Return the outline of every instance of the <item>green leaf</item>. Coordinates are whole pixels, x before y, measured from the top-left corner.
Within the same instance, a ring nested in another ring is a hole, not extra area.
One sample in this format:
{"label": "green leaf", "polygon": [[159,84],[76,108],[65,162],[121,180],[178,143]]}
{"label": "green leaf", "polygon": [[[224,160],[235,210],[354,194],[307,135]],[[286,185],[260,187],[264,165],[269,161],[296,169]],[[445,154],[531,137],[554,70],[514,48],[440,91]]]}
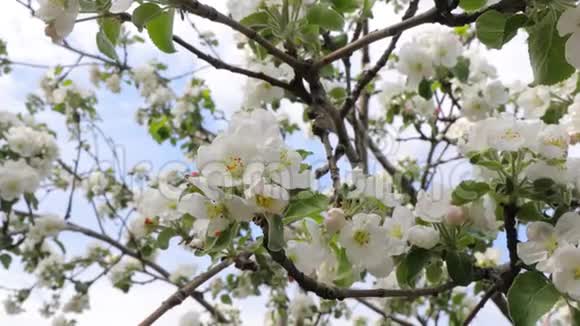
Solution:
{"label": "green leaf", "polygon": [[103,30],[102,29],[97,33],[96,37],[96,41],[99,51],[108,57],[114,60],[118,60],[118,56],[117,55],[113,44],[109,39]]}
{"label": "green leaf", "polygon": [[269,20],[269,15],[265,12],[261,11],[252,14],[242,19],[240,22],[243,25],[254,28],[260,27],[264,27],[268,26]]}
{"label": "green leaf", "polygon": [[527,272],[517,276],[508,292],[508,305],[511,317],[515,326],[533,326],[545,314],[550,311],[553,306],[561,297],[559,293],[549,281],[540,272]]}
{"label": "green leaf", "polygon": [[355,0],[332,0],[332,5],[334,9],[340,13],[349,13],[355,11],[359,6],[359,2],[361,1]]}
{"label": "green leaf", "polygon": [[329,30],[342,30],[344,26],[345,22],[343,17],[336,11],[326,6],[322,5],[314,5],[308,10],[307,17],[308,23],[316,25]]}
{"label": "green leaf", "polygon": [[454,251],[450,251],[446,253],[445,259],[449,275],[453,281],[457,282],[460,286],[466,286],[470,284],[473,280],[473,261],[467,254],[459,252]]}
{"label": "green leaf", "polygon": [[396,274],[398,283],[405,286],[413,287],[416,280],[419,275],[429,260],[430,255],[428,250],[417,248],[415,248],[408,253],[400,263],[397,268]]}
{"label": "green leaf", "polygon": [[172,53],[176,52],[172,39],[173,35],[174,10],[168,10],[156,16],[146,23],[146,28],[150,37],[152,41],[157,47],[157,48],[166,53]]}
{"label": "green leaf", "polygon": [[454,66],[451,70],[454,76],[460,81],[464,83],[468,81],[469,75],[470,60],[467,58],[463,57],[459,57],[458,61],[455,67]]}
{"label": "green leaf", "polygon": [[319,219],[321,212],[327,208],[328,204],[328,198],[322,194],[309,191],[303,191],[292,198],[284,215],[284,224],[289,224],[306,217],[310,217],[314,219]]}
{"label": "green leaf", "polygon": [[224,230],[216,235],[208,235],[206,241],[206,246],[205,250],[201,254],[201,256],[206,255],[212,253],[218,252],[228,247],[231,243],[233,239],[237,236],[239,229],[239,223],[233,223]]}
{"label": "green leaf", "polygon": [[187,231],[191,230],[194,224],[194,220],[195,220],[193,216],[189,214],[185,214],[182,219],[181,221],[181,225],[184,230]]}
{"label": "green leaf", "polygon": [[437,283],[440,281],[443,274],[442,264],[441,261],[437,261],[428,265],[426,269],[426,276],[427,280],[431,283]]}
{"label": "green leaf", "polygon": [[168,249],[170,240],[175,236],[176,236],[176,234],[174,230],[170,228],[164,228],[159,234],[157,238],[157,243],[159,248],[163,250],[164,250]]}
{"label": "green leaf", "polygon": [[220,297],[220,301],[224,304],[232,305],[230,304],[232,304],[232,300],[230,296],[227,294],[223,294]]}
{"label": "green leaf", "polygon": [[576,326],[580,326],[580,311],[572,306],[569,306],[571,317],[572,315],[572,325]]}
{"label": "green leaf", "polygon": [[516,36],[519,29],[525,26],[528,22],[528,17],[523,14],[517,14],[508,18],[504,30],[504,39],[503,43],[506,44]]}
{"label": "green leaf", "polygon": [[102,29],[109,40],[113,45],[116,45],[118,41],[120,35],[121,29],[121,22],[118,18],[114,17],[107,17],[105,18],[104,18],[100,21]]}
{"label": "green leaf", "polygon": [[344,248],[339,249],[335,247],[335,250],[338,261],[337,275],[334,281],[335,285],[342,287],[350,287],[356,280],[352,270],[352,265],[349,261]]}
{"label": "green leaf", "polygon": [[1,255],[0,256],[0,262],[5,269],[9,269],[10,265],[12,261],[12,257],[8,254],[3,254]]}
{"label": "green leaf", "polygon": [[542,19],[535,25],[528,29],[529,36],[528,41],[529,54],[535,80],[534,84],[552,85],[565,80],[572,75],[575,70],[567,61],[565,57],[565,43],[567,38],[560,37],[556,28],[557,20],[556,12],[548,11]]}
{"label": "green leaf", "polygon": [[163,116],[154,120],[150,122],[149,127],[149,132],[152,137],[156,141],[161,144],[171,136],[171,129],[169,125],[167,117]]}
{"label": "green leaf", "polygon": [[514,15],[507,15],[494,10],[488,10],[477,19],[476,24],[476,30],[478,39],[484,44],[490,48],[500,49],[505,44],[515,37],[519,28],[523,27],[528,21],[527,16],[522,14]]}
{"label": "green leaf", "polygon": [[568,111],[568,105],[564,102],[552,102],[550,106],[542,118],[540,119],[547,124],[558,124],[559,122],[564,116]]}
{"label": "green leaf", "polygon": [[431,81],[424,79],[422,79],[419,85],[418,90],[420,96],[427,100],[429,100],[433,97],[432,83]]}
{"label": "green leaf", "polygon": [[526,221],[544,221],[545,219],[544,215],[542,213],[538,207],[538,204],[534,201],[530,201],[521,206],[518,210],[517,217],[519,220]]}
{"label": "green leaf", "polygon": [[269,250],[277,252],[283,249],[285,244],[284,237],[284,225],[281,215],[270,216],[267,220],[268,224],[268,241],[267,245]]}
{"label": "green leaf", "polygon": [[488,10],[476,20],[476,30],[478,39],[484,44],[490,48],[499,49],[503,46],[505,29],[508,18],[506,15],[495,10]]}
{"label": "green leaf", "polygon": [[487,0],[460,0],[459,2],[459,6],[466,11],[475,11],[483,7],[487,2]]}
{"label": "green leaf", "polygon": [[145,3],[134,9],[132,17],[132,21],[137,28],[141,31],[144,27],[149,21],[162,13],[163,11],[158,5],[151,3]]}
{"label": "green leaf", "polygon": [[469,180],[460,183],[455,189],[452,194],[452,204],[455,205],[460,206],[477,200],[484,196],[490,190],[490,186],[486,183]]}

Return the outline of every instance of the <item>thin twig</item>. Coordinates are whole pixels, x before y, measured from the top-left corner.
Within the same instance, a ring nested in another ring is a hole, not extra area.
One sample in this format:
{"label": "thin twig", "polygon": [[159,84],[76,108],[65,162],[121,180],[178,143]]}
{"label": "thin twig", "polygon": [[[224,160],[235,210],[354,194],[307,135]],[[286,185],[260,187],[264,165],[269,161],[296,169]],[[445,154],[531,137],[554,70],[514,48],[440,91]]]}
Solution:
{"label": "thin twig", "polygon": [[158,308],[139,324],[139,326],[147,326],[151,325],[171,309],[181,304],[187,297],[192,296],[198,287],[229,266],[234,262],[230,259],[226,259],[214,266],[204,273],[199,275],[186,285],[180,289],[163,302],[159,308]]}
{"label": "thin twig", "polygon": [[470,313],[465,320],[463,324],[465,326],[469,325],[480,311],[485,305],[488,300],[499,290],[499,286],[497,285],[492,286],[489,290],[485,292],[483,296],[476,306],[473,309]]}
{"label": "thin twig", "polygon": [[394,315],[385,313],[385,312],[374,305],[368,301],[362,298],[357,298],[356,300],[371,310],[377,313],[383,317],[385,319],[389,319],[396,323],[400,325],[407,326],[414,326],[413,324],[409,322],[395,316]]}

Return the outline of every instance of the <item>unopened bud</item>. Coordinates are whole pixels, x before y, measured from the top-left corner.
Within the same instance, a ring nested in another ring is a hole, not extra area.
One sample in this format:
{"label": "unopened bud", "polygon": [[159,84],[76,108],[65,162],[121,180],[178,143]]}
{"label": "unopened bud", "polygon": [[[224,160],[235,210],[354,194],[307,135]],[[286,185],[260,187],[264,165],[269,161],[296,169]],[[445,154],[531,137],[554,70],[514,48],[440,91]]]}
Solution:
{"label": "unopened bud", "polygon": [[332,208],[328,211],[324,222],[327,229],[330,233],[335,233],[341,230],[345,224],[346,220],[344,211],[340,208]]}
{"label": "unopened bud", "polygon": [[451,206],[448,210],[446,218],[446,223],[452,225],[462,225],[465,223],[466,219],[465,213],[463,209],[461,207],[455,206]]}
{"label": "unopened bud", "polygon": [[190,247],[195,249],[199,249],[203,248],[203,241],[201,239],[197,238],[195,239],[193,239],[189,244]]}

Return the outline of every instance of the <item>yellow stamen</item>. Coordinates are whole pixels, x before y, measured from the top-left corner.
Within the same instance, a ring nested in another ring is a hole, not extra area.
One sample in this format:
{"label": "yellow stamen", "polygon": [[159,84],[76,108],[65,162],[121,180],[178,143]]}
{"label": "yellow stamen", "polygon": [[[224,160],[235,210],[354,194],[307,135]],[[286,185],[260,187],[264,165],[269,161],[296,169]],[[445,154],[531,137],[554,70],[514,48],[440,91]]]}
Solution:
{"label": "yellow stamen", "polygon": [[370,235],[368,231],[360,230],[358,230],[354,233],[353,238],[357,244],[358,243],[361,246],[365,246],[369,243],[370,239]]}

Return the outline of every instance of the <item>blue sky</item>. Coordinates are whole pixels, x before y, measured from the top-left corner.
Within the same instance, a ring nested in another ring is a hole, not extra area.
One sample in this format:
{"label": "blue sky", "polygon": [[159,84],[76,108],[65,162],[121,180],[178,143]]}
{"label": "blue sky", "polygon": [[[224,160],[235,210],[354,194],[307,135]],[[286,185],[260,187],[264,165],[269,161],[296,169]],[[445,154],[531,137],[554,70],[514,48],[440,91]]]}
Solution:
{"label": "blue sky", "polygon": [[[134,88],[125,85],[123,95],[115,95],[105,91],[98,92],[99,104],[98,109],[103,121],[100,125],[107,135],[123,146],[128,169],[138,162],[147,161],[158,171],[168,162],[179,162],[191,166],[179,150],[167,145],[159,146],[148,135],[146,129],[137,125],[133,114],[142,102]],[[44,34],[44,26],[40,21],[31,19],[26,9],[18,5],[12,0],[4,0],[3,9],[0,13],[0,37],[7,42],[11,59],[41,64],[52,63],[66,64],[74,62],[76,56],[51,44]],[[164,285],[137,286],[128,296],[110,287],[106,280],[97,284],[91,293],[92,310],[79,318],[80,325],[101,325],[103,321],[113,321],[115,325],[134,325],[148,312],[153,309],[174,289]],[[12,74],[0,77],[0,109],[15,112],[23,111],[26,94],[38,90],[38,82],[45,71],[15,66]],[[241,104],[244,79],[228,72],[206,69],[196,75],[206,80],[211,89],[218,108],[229,114],[237,110]],[[521,36],[501,51],[489,51],[486,55],[496,65],[503,80],[512,81],[516,79],[530,82],[531,76],[525,47]],[[161,62],[170,63],[169,77],[206,65],[183,51],[173,55],[162,54],[148,43],[134,49],[130,64],[135,67],[154,58]],[[219,53],[222,58],[231,63],[243,63],[243,53],[236,49],[232,35],[225,27],[205,21],[199,21],[202,29],[211,29],[220,39]],[[0,325],[49,325],[48,321],[41,318],[35,313],[40,297],[35,295],[28,307],[28,313],[15,317],[7,317],[0,310]],[[261,323],[265,311],[263,298],[252,298],[235,304],[242,310],[245,325],[257,325]],[[70,38],[72,44],[96,53],[94,42],[95,28],[93,24],[80,24]],[[494,308],[488,306],[476,320],[476,325],[502,325],[507,324]],[[165,315],[158,325],[174,325],[181,314],[190,309],[201,309],[194,303],[189,301]],[[321,146],[300,133],[287,139],[292,146],[321,152]],[[160,260],[170,270],[179,263],[190,260],[191,256],[179,251],[160,256]],[[30,279],[15,270],[8,273],[0,270],[0,282],[14,285],[30,283]],[[93,214],[82,200],[76,200],[72,219],[78,223],[92,225],[84,219]],[[57,213],[65,211],[65,195],[53,195],[43,206],[43,210]],[[63,123],[60,116],[52,114],[42,114],[38,119],[47,122],[54,130],[62,130]],[[64,134],[59,134],[63,160],[71,162],[74,147],[68,143]],[[302,114],[298,106],[284,105],[282,109],[295,121],[299,121]],[[86,71],[77,71],[70,76],[81,85],[89,86]],[[403,147],[398,148],[398,155],[421,155],[422,149]],[[373,46],[371,52],[375,57],[386,46],[384,41]],[[187,31],[185,26],[178,24],[175,33],[190,37],[193,33]],[[80,245],[75,248],[82,249],[86,242],[71,235],[65,235],[72,241]],[[222,10],[225,6],[225,0],[216,0],[211,3]],[[362,308],[357,308],[356,312],[374,318],[372,314]],[[179,92],[184,86],[185,79],[175,84],[175,89]],[[382,19],[373,25],[380,26],[390,19]],[[379,12],[382,18],[387,13]],[[218,130],[220,126],[209,126]],[[501,236],[498,243],[503,243]]]}

